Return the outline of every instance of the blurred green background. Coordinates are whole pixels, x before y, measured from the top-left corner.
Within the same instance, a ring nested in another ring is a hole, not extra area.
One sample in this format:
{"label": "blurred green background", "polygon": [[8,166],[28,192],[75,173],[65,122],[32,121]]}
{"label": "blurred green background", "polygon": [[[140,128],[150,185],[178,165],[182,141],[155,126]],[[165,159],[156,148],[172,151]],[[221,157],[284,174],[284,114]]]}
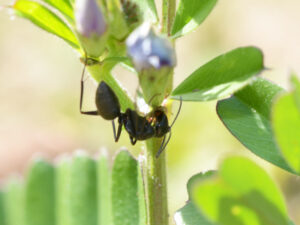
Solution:
{"label": "blurred green background", "polygon": [[[54,158],[58,155],[81,148],[93,153],[104,147],[108,148],[111,155],[123,145],[137,155],[143,144],[131,147],[128,136],[124,131],[118,144],[113,142],[111,123],[100,118],[79,115],[79,82],[83,65],[79,61],[74,51],[61,40],[39,29],[26,20],[16,18],[6,10],[1,10],[0,16],[0,182],[11,174],[24,172],[31,158],[35,155],[42,155],[47,158]],[[265,66],[270,69],[264,72],[263,76],[288,89],[289,72],[294,71],[300,73],[300,0],[220,0],[211,14],[197,31],[178,40],[176,46],[178,65],[175,71],[175,86],[202,64],[218,55],[240,46],[253,45],[262,49],[265,55]],[[177,209],[182,206],[187,199],[186,182],[193,174],[215,168],[220,160],[226,156],[234,154],[245,155],[255,160],[270,172],[283,190],[291,216],[296,224],[300,224],[300,179],[258,158],[248,151],[235,139],[229,133],[215,114],[215,102],[208,103],[184,103],[181,114],[172,131],[173,135],[168,147],[168,180],[170,215]],[[122,68],[117,67],[113,73],[133,97],[137,86],[137,77]],[[86,82],[85,109],[94,109],[94,93],[96,86],[91,79]],[[0,0],[0,5],[12,3],[7,0]],[[177,111],[178,103],[174,102],[174,111]]]}

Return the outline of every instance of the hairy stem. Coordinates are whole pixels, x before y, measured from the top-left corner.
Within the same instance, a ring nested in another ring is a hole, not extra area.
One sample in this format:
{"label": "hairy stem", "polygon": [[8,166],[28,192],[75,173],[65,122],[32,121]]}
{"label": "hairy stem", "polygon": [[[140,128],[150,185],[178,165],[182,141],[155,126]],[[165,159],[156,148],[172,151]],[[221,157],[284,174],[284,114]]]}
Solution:
{"label": "hairy stem", "polygon": [[[147,150],[146,154],[146,162],[144,174],[144,178],[146,186],[147,209],[148,219],[148,225],[168,225],[169,216],[168,212],[167,189],[166,157],[166,150],[157,159],[155,155],[160,147],[162,139],[157,138],[153,138],[146,141],[146,146]],[[170,37],[171,29],[172,25],[175,14],[176,4],[176,0],[163,0],[162,5],[163,14],[162,23],[162,31]],[[172,82],[166,82],[168,87],[164,90],[169,93],[172,88]],[[151,93],[150,96],[153,96],[158,93]],[[169,76],[173,77],[173,70]],[[171,81],[174,79],[169,79]]]}
{"label": "hairy stem", "polygon": [[146,142],[147,150],[146,157],[147,157],[145,174],[146,178],[146,185],[147,189],[146,194],[147,198],[148,218],[148,225],[157,225],[159,224],[164,225],[168,225],[168,213],[167,190],[167,186],[166,163],[166,156],[164,151],[159,158],[155,157],[156,153],[160,146],[161,140],[157,138],[152,138]]}
{"label": "hairy stem", "polygon": [[162,11],[162,31],[170,36],[171,30],[173,24],[174,16],[175,18],[176,6],[176,0],[163,0]]}

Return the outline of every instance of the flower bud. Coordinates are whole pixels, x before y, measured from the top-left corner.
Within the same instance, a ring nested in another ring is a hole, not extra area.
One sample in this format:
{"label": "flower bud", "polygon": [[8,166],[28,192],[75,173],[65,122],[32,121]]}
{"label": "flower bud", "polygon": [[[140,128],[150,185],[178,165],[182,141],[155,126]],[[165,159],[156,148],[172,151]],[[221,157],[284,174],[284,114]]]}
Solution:
{"label": "flower bud", "polygon": [[78,35],[80,41],[83,47],[87,54],[93,57],[99,57],[102,53],[105,47],[108,34],[108,29],[105,18],[101,10],[101,9],[98,5],[97,0],[76,0],[75,5],[75,16],[76,28]]}
{"label": "flower bud", "polygon": [[[143,91],[144,99],[153,106],[159,106],[164,99],[164,98],[170,94],[172,88],[173,68],[176,64],[176,57],[175,52],[170,42],[166,38],[156,35],[152,29],[150,24],[145,23],[132,32],[126,41],[128,55],[130,56],[137,71],[138,72],[139,82]],[[153,94],[158,95],[153,99]]]}
{"label": "flower bud", "polygon": [[170,42],[165,38],[156,35],[152,29],[150,23],[145,23],[139,27],[133,32],[131,34],[128,38],[126,42],[128,54],[132,59],[135,66],[138,71],[151,68],[160,69],[163,67],[174,67],[176,64],[176,59],[175,52]]}

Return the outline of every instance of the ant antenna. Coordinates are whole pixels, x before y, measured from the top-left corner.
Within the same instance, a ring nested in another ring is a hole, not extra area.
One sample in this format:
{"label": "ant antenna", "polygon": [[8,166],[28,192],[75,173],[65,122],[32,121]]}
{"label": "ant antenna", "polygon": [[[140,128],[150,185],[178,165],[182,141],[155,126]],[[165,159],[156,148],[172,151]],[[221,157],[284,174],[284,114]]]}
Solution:
{"label": "ant antenna", "polygon": [[170,134],[167,141],[166,142],[165,144],[166,135],[165,135],[159,150],[158,151],[155,156],[157,159],[166,147],[170,140],[171,136],[171,131],[170,129]]}
{"label": "ant antenna", "polygon": [[182,98],[180,95],[180,105],[177,113],[170,127],[170,130],[176,121],[178,117],[182,107]]}
{"label": "ant antenna", "polygon": [[171,133],[171,129],[178,117],[182,107],[182,98],[180,95],[180,105],[177,113],[174,120],[173,121],[170,127],[170,131],[169,132],[170,134],[166,142],[165,143],[166,135],[164,137],[161,145],[157,153],[156,154],[156,158],[158,158],[163,151],[165,149],[169,142],[172,134]]}

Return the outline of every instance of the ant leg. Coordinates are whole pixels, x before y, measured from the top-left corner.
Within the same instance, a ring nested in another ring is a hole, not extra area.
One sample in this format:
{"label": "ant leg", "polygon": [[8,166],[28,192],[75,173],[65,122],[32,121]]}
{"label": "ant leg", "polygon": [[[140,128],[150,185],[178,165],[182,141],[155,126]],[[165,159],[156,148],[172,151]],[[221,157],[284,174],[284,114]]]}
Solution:
{"label": "ant leg", "polygon": [[118,142],[119,139],[121,134],[122,129],[122,125],[123,125],[122,121],[119,120],[118,130],[117,131],[117,135],[115,132],[115,128],[114,121],[112,121],[113,125],[114,134],[115,140],[115,142]]}
{"label": "ant leg", "polygon": [[116,133],[114,120],[112,120],[113,133],[115,141],[116,143],[117,141]]}
{"label": "ant leg", "polygon": [[165,135],[161,145],[160,148],[156,154],[156,157],[157,159],[166,147],[170,140],[171,136],[171,132],[170,130],[170,134],[167,141],[166,142],[165,144],[166,135]]}
{"label": "ant leg", "polygon": [[85,64],[82,72],[81,80],[80,93],[80,112],[81,114],[90,115],[98,115],[98,111],[83,111],[82,109],[83,101],[84,85],[84,80],[83,80],[85,72],[86,65]]}
{"label": "ant leg", "polygon": [[137,141],[137,139],[135,139],[131,136],[130,135],[130,140],[132,145],[135,145]]}
{"label": "ant leg", "polygon": [[133,145],[135,145],[137,141],[137,139],[135,139],[133,143]]}

